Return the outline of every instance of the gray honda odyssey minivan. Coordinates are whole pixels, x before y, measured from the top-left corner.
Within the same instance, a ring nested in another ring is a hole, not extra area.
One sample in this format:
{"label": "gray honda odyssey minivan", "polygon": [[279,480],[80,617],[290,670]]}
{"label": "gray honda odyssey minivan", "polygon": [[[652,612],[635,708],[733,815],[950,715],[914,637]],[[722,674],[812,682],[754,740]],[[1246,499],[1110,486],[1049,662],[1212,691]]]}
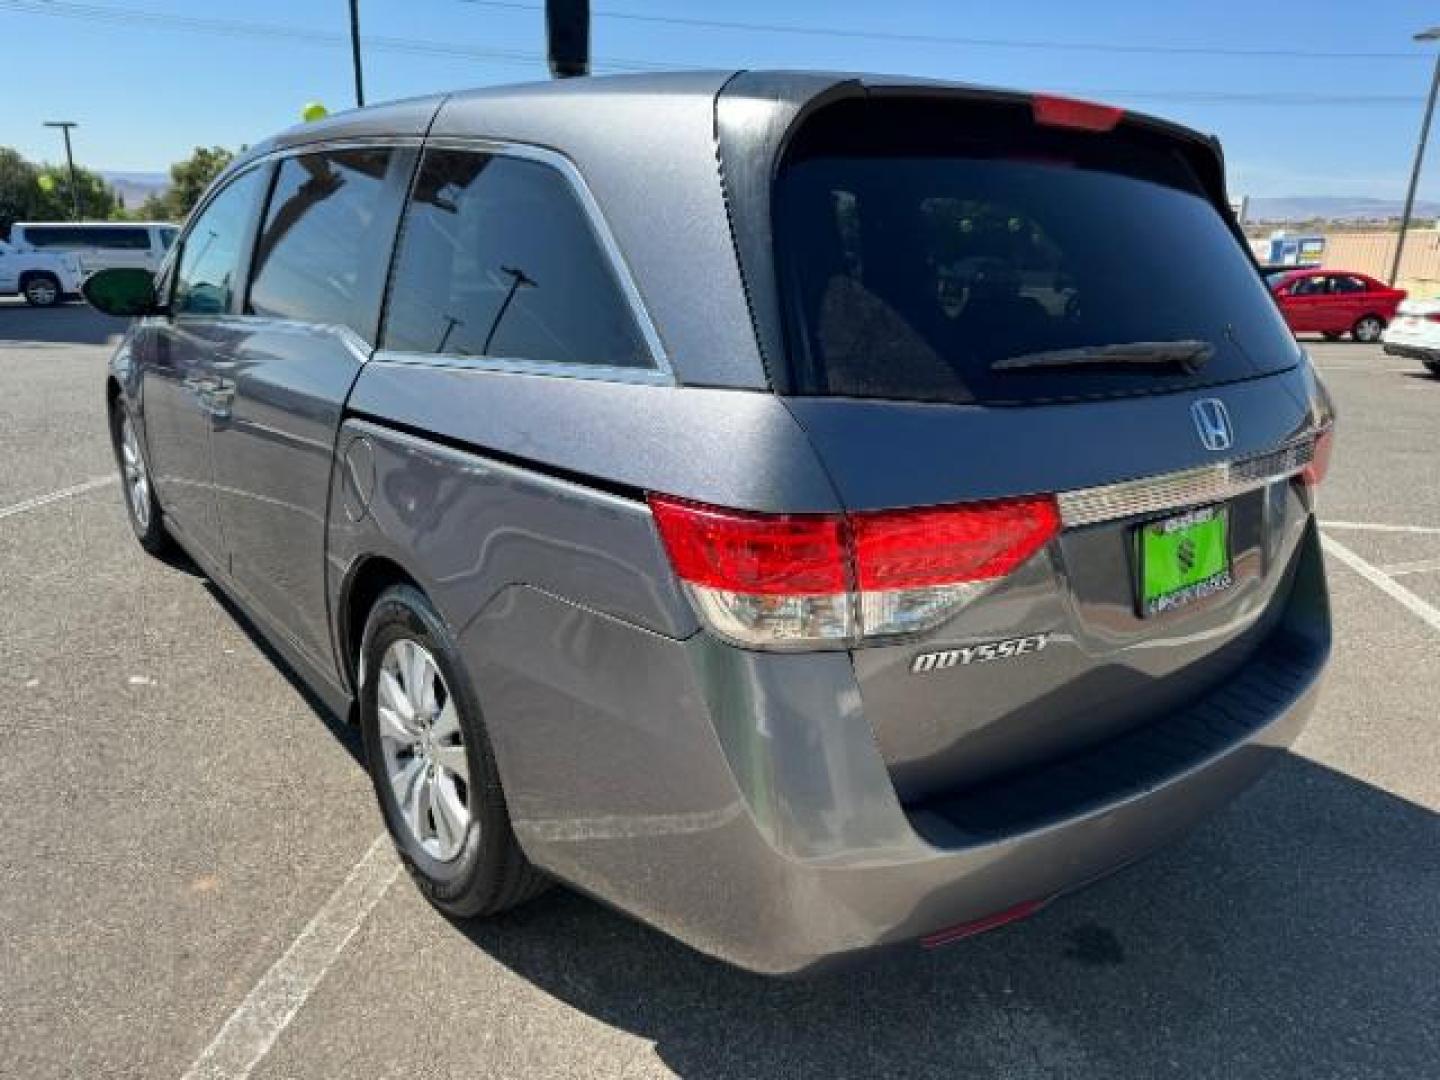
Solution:
{"label": "gray honda odyssey minivan", "polygon": [[147,551],[178,541],[334,712],[359,722],[383,819],[418,887],[451,916],[490,915],[558,880],[591,894],[714,956],[763,973],[803,972],[893,943],[937,945],[1006,923],[1153,850],[1232,798],[1294,738],[1311,708],[1330,645],[1329,612],[1313,507],[1333,436],[1329,399],[1270,298],[1230,212],[1217,142],[1162,120],[1085,102],[936,82],[848,74],[719,72],[577,79],[400,102],[309,123],[248,151],[212,186],[158,275],[107,270],[85,284],[96,306],[136,317],[107,374],[108,408],[134,530]]}

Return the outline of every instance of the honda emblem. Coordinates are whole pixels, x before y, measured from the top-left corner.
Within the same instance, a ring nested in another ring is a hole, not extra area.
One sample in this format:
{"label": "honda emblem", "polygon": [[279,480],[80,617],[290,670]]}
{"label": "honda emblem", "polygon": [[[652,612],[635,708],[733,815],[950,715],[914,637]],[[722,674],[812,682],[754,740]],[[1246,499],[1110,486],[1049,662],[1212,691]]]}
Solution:
{"label": "honda emblem", "polygon": [[1213,452],[1228,450],[1233,445],[1233,430],[1228,412],[1223,402],[1213,397],[1197,401],[1192,404],[1191,411],[1200,440],[1205,448]]}

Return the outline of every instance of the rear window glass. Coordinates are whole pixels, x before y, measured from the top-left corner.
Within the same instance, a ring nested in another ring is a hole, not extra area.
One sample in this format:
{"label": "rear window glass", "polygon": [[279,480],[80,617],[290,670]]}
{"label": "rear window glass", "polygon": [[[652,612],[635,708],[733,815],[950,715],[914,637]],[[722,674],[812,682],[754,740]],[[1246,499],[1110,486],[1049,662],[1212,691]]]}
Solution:
{"label": "rear window glass", "polygon": [[529,160],[464,151],[426,151],[405,220],[389,302],[385,346],[394,350],[519,360],[538,363],[633,368],[652,367],[650,356],[614,275],[581,206],[564,177],[550,166]]}
{"label": "rear window glass", "polygon": [[962,124],[936,110],[871,109],[806,130],[781,171],[775,202],[777,256],[788,315],[791,388],[799,393],[957,402],[1017,403],[1150,393],[1241,379],[1292,366],[1299,351],[1242,247],[1178,154],[1151,143],[1123,144],[1117,136],[1051,131],[1028,124]]}

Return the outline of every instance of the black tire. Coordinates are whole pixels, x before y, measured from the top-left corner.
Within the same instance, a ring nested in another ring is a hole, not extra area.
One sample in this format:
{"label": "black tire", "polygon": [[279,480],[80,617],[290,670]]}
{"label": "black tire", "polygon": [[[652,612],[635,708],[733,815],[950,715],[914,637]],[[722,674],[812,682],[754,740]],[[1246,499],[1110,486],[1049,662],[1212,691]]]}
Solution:
{"label": "black tire", "polygon": [[1371,314],[1362,317],[1356,321],[1351,331],[1352,336],[1355,341],[1361,343],[1373,344],[1379,342],[1385,327],[1385,321],[1378,316]]}
{"label": "black tire", "polygon": [[1431,375],[1440,379],[1440,361],[1424,360],[1424,365]]}
{"label": "black tire", "polygon": [[47,272],[35,272],[25,276],[21,283],[21,291],[27,303],[34,307],[51,307],[60,304],[64,294],[59,281],[54,275]]}
{"label": "black tire", "polygon": [[[163,514],[155,494],[153,482],[147,483],[143,500],[145,509],[143,518],[133,491],[131,477],[126,465],[123,434],[126,422],[130,422],[132,431],[137,431],[124,405],[118,398],[110,404],[110,427],[113,449],[120,474],[122,493],[131,527],[141,547],[150,555],[163,558],[173,554],[175,545],[164,524]],[[137,438],[134,450],[139,456],[147,478],[150,474],[143,447]]]}
{"label": "black tire", "polygon": [[[368,614],[361,645],[360,721],[368,768],[387,829],[413,881],[434,906],[451,917],[466,918],[492,915],[522,903],[545,890],[550,881],[528,862],[513,833],[491,746],[471,684],[451,632],[425,596],[411,585],[394,585],[381,594]],[[443,863],[426,850],[404,819],[386,771],[386,759],[379,728],[378,694],[382,662],[388,648],[402,637],[416,642],[430,654],[457,709],[470,780],[464,792],[470,819],[456,855]]]}
{"label": "black tire", "polygon": [[1338,341],[1343,337],[1343,333],[1338,331],[1330,331],[1326,332],[1322,332],[1322,337],[1327,341]]}

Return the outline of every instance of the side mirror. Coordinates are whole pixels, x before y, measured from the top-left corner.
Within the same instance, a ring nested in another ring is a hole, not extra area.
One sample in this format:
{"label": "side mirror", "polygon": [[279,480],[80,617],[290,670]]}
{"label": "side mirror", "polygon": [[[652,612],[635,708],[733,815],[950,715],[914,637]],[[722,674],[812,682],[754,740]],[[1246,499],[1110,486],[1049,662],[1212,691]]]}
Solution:
{"label": "side mirror", "polygon": [[100,270],[86,278],[81,287],[81,292],[87,302],[100,311],[113,316],[128,318],[141,317],[161,313],[156,297],[154,276],[150,271],[137,267],[114,267]]}

